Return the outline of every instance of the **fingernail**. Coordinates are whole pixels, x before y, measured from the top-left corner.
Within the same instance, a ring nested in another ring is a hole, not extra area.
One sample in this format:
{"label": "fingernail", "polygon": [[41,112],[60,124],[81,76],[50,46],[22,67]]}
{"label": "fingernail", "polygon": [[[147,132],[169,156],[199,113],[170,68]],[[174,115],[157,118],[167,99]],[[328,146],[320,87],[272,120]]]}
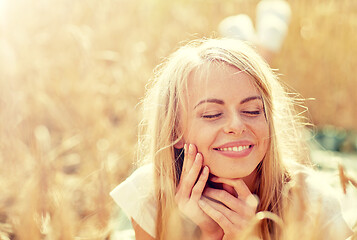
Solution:
{"label": "fingernail", "polygon": [[[198,160],[202,158],[200,153],[197,153],[195,159],[196,162],[200,161]],[[201,162],[201,164],[202,164],[202,163]]]}
{"label": "fingernail", "polygon": [[247,205],[251,207],[256,209],[259,203],[259,198],[255,195],[251,194],[253,195],[248,196],[246,200]]}
{"label": "fingernail", "polygon": [[194,146],[195,145],[191,144],[189,146],[189,152],[190,154],[194,154]]}
{"label": "fingernail", "polygon": [[186,153],[187,149],[187,144],[185,142],[184,146],[184,150]]}
{"label": "fingernail", "polygon": [[206,166],[204,166],[202,174],[206,175],[207,173],[208,175],[208,167]]}

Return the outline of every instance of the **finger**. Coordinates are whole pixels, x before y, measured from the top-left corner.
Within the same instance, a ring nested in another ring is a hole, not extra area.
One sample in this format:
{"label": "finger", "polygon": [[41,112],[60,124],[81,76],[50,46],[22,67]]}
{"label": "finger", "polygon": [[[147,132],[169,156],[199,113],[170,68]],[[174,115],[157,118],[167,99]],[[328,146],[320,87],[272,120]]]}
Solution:
{"label": "finger", "polygon": [[206,188],[204,191],[203,195],[210,198],[222,203],[225,205],[233,211],[240,214],[245,217],[252,216],[252,212],[249,208],[248,210],[246,204],[240,199],[233,196],[231,194],[224,190],[215,189],[211,188]]}
{"label": "finger", "polygon": [[250,215],[254,215],[258,207],[259,201],[258,197],[252,194],[249,189],[245,183],[242,179],[229,179],[217,177],[213,177],[212,176],[211,181],[215,182],[222,183],[232,186],[238,195],[239,198],[242,199],[249,208],[248,210],[247,208],[245,213],[248,217]]}
{"label": "finger", "polygon": [[254,208],[254,215],[258,207],[259,203],[259,197],[257,195],[253,194],[251,194],[251,195],[247,197],[246,201],[247,205],[251,207],[253,210]]}
{"label": "finger", "polygon": [[243,222],[246,222],[244,217],[240,214],[236,212],[233,211],[226,206],[219,202],[206,198],[203,199],[212,207],[223,214],[231,223],[237,226],[241,226]]}
{"label": "finger", "polygon": [[224,216],[230,223],[229,225],[229,223],[224,226],[225,221],[221,222],[223,223],[221,227],[225,230],[226,233],[231,232],[234,228],[239,229],[240,229],[247,225],[248,219],[237,213],[228,208],[222,204],[218,202],[216,202],[206,198],[203,198],[203,201],[217,211],[224,215]]}
{"label": "finger", "polygon": [[207,181],[208,179],[209,174],[209,170],[207,166],[205,166],[202,171],[200,176],[197,182],[193,188],[192,191],[191,195],[191,199],[195,201],[198,201],[201,197]]}
{"label": "finger", "polygon": [[188,198],[191,196],[191,192],[193,188],[201,170],[202,166],[203,159],[201,154],[199,152],[196,156],[195,160],[188,174],[181,180],[182,184],[179,191],[180,191],[183,197]]}
{"label": "finger", "polygon": [[187,147],[188,149],[188,146],[186,142],[184,145],[184,159],[182,167],[181,176],[181,177],[185,175],[185,171],[187,171],[187,167],[186,164],[187,166],[187,161],[184,160],[187,159],[188,152]]}
{"label": "finger", "polygon": [[196,153],[197,153],[196,146],[193,144],[185,144],[184,151],[184,159],[182,171],[181,178],[185,177],[189,172],[192,166],[195,159]]}
{"label": "finger", "polygon": [[230,179],[218,177],[212,177],[210,180],[214,182],[227,184],[228,185],[232,186],[238,195],[238,197],[246,201],[249,196],[252,195],[252,194],[249,189],[245,183],[242,179]]}
{"label": "finger", "polygon": [[[206,198],[202,198],[198,203],[201,209],[210,217],[222,228],[225,233],[232,232],[232,229],[235,228],[234,223],[238,225],[243,221],[239,216],[238,214],[233,214],[231,210],[220,204],[209,200]],[[227,212],[231,211],[231,213]]]}

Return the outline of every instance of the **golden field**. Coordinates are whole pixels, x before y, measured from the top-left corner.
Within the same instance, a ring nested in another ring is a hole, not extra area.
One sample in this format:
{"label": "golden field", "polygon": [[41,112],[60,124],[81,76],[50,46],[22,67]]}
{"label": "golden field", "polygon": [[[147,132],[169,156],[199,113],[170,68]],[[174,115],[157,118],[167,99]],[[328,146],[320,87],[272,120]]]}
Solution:
{"label": "golden field", "polygon": [[[138,123],[140,119],[140,100],[143,96],[147,80],[152,77],[153,68],[182,43],[192,39],[219,36],[216,29],[223,18],[240,13],[247,13],[254,19],[257,0],[91,0],[82,1],[62,0],[0,0],[0,189],[0,239],[105,239],[110,237],[113,230],[112,214],[116,209],[108,194],[110,190],[127,176],[134,167]],[[282,74],[281,78],[307,99],[315,98],[307,101],[313,123],[319,126],[329,124],[350,130],[357,131],[357,81],[355,71],[357,64],[357,0],[289,0],[292,8],[292,17],[288,35],[281,51],[272,64]]]}

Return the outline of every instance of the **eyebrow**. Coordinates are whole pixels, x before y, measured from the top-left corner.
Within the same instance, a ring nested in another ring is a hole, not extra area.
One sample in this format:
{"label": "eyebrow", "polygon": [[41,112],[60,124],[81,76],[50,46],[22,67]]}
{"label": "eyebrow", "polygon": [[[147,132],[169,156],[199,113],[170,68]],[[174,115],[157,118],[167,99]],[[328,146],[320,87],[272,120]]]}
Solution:
{"label": "eyebrow", "polygon": [[[210,99],[205,99],[200,101],[199,103],[195,105],[194,109],[198,107],[200,105],[204,103],[214,103],[218,104],[223,105],[225,104],[223,100],[212,98],[208,98]],[[252,97],[248,97],[244,99],[239,103],[242,104],[243,104],[250,101],[257,100],[262,100],[262,97],[260,96],[250,96]]]}
{"label": "eyebrow", "polygon": [[262,100],[262,97],[260,96],[250,96],[252,97],[248,97],[244,99],[239,103],[242,104],[243,104],[250,101],[257,100]]}

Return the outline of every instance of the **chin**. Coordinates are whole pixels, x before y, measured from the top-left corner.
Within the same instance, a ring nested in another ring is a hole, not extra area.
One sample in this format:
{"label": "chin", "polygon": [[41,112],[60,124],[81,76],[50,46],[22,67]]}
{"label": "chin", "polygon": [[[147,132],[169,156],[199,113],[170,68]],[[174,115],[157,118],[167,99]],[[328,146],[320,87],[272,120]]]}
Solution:
{"label": "chin", "polygon": [[253,171],[242,172],[240,171],[231,171],[223,170],[221,171],[211,171],[211,175],[214,176],[218,177],[234,179],[237,178],[243,178],[249,176]]}
{"label": "chin", "polygon": [[259,164],[259,162],[256,164],[249,164],[249,161],[240,162],[239,164],[235,163],[235,164],[231,162],[229,163],[225,162],[222,158],[222,161],[207,162],[207,166],[209,167],[210,171],[211,174],[218,177],[234,179],[237,178],[244,178],[250,176],[253,172],[254,174],[255,170]]}

